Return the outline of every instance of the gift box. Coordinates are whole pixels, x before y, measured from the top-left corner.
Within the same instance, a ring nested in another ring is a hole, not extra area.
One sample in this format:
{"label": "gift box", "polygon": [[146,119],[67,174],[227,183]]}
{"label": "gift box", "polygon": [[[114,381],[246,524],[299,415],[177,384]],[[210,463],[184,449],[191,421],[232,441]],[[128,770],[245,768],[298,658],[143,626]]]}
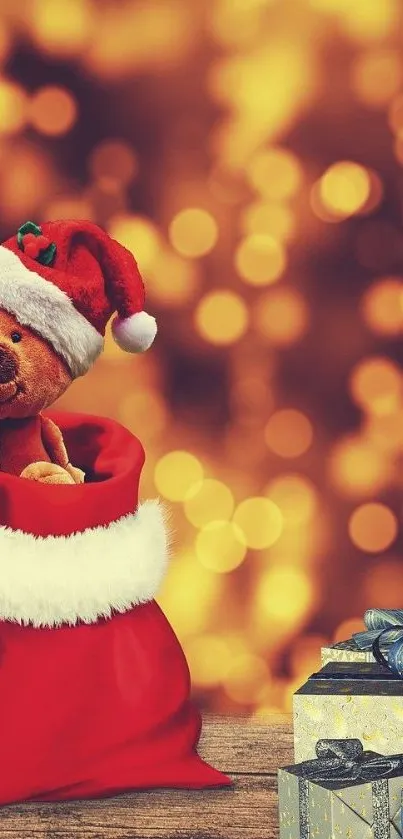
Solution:
{"label": "gift box", "polygon": [[280,839],[336,839],[341,836],[347,839],[397,839],[403,836],[402,815],[403,754],[384,756],[371,751],[364,751],[361,743],[357,739],[335,740],[319,740],[316,745],[316,759],[283,768],[278,771]]}
{"label": "gift box", "polygon": [[314,673],[308,680],[293,696],[294,742],[295,762],[314,759],[317,738],[358,738],[365,746],[383,754],[393,753],[403,746],[403,680],[396,674],[377,664],[338,662],[325,665],[319,673]]}
{"label": "gift box", "polygon": [[196,749],[201,729],[201,714],[190,699],[190,676],[185,656],[171,626],[154,599],[167,568],[169,539],[166,517],[159,501],[138,502],[138,486],[145,455],[141,444],[132,434],[113,420],[55,412],[51,416],[62,431],[71,461],[86,472],[85,484],[51,486],[0,472],[0,805],[29,799],[44,801],[101,797],[139,788],[162,787],[198,788],[228,785],[230,780],[198,757]]}
{"label": "gift box", "polygon": [[333,645],[321,648],[321,662],[323,666],[331,662],[376,662],[373,650],[374,642],[378,640],[381,653],[385,656],[387,661],[391,660],[397,664],[396,668],[399,672],[399,660],[402,656],[402,676],[403,672],[403,610],[396,609],[392,610],[374,608],[366,611],[363,619],[366,627],[366,631],[353,634],[352,638],[337,643]]}
{"label": "gift box", "polygon": [[330,646],[322,647],[321,650],[321,664],[323,666],[331,662],[369,662],[367,663],[376,662],[371,649],[365,650],[359,648],[354,639],[347,639],[349,640],[342,641]]}

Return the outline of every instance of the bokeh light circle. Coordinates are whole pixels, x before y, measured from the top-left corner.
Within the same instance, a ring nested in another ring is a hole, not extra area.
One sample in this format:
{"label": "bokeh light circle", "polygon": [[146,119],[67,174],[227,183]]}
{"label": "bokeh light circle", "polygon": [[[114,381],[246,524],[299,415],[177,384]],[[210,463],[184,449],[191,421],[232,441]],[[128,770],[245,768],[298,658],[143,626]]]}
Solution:
{"label": "bokeh light circle", "polygon": [[100,142],[92,151],[89,158],[89,168],[92,175],[95,179],[113,179],[123,184],[127,184],[133,179],[137,172],[138,168],[138,163],[136,154],[131,145],[123,140],[111,138]]}
{"label": "bokeh light circle", "polygon": [[313,430],[312,425],[308,417],[300,411],[293,409],[282,409],[273,413],[266,425],[264,434],[266,444],[271,451],[280,456],[286,458],[293,458],[298,457],[305,453],[311,446],[313,439]]}
{"label": "bokeh light circle", "polygon": [[108,231],[111,236],[133,253],[142,271],[147,271],[152,269],[157,258],[161,247],[161,243],[159,233],[155,225],[150,219],[143,216],[124,214],[114,216],[111,220],[108,227]]}
{"label": "bokeh light circle", "polygon": [[248,310],[241,296],[229,290],[224,289],[208,292],[200,301],[195,312],[195,321],[197,330],[202,337],[209,342],[218,345],[226,346],[234,343],[242,337],[248,327],[249,317]]}
{"label": "bokeh light circle", "polygon": [[363,318],[371,330],[376,334],[388,336],[397,336],[403,332],[403,278],[394,276],[384,278],[372,284],[368,289],[364,295],[361,302],[361,310]]}
{"label": "bokeh light circle", "polygon": [[234,513],[233,520],[242,532],[247,546],[255,550],[259,550],[270,547],[278,540],[281,535],[283,528],[283,516],[278,506],[271,500],[265,497],[252,497],[244,500],[237,507]]}
{"label": "bokeh light circle", "polygon": [[254,155],[249,163],[247,171],[249,182],[257,192],[267,198],[276,200],[289,198],[297,192],[301,184],[302,178],[302,169],[298,160],[292,152],[282,148],[273,148],[260,151]]}
{"label": "bokeh light circle", "polygon": [[307,614],[314,601],[315,593],[312,579],[305,570],[291,565],[284,564],[280,566],[274,566],[263,573],[259,581],[256,602],[256,610],[271,621],[291,626],[298,626],[300,622]]}
{"label": "bokeh light circle", "polygon": [[293,473],[289,474],[285,473],[272,480],[265,488],[265,494],[270,500],[274,502],[281,512],[286,525],[299,525],[312,519],[318,508],[318,496],[315,488],[310,479],[305,476]]}
{"label": "bokeh light circle", "polygon": [[397,535],[398,527],[396,516],[386,505],[378,502],[370,502],[360,506],[354,511],[349,520],[348,528],[350,537],[354,545],[363,551],[371,553],[378,553],[387,549],[394,541]]}
{"label": "bokeh light circle", "polygon": [[398,91],[401,86],[403,78],[401,54],[397,51],[385,48],[377,48],[366,51],[359,55],[353,65],[351,78],[352,88],[358,100],[367,106],[375,109],[384,107]]}
{"label": "bokeh light circle", "polygon": [[187,495],[184,501],[184,510],[186,517],[190,523],[196,527],[201,528],[215,520],[225,521],[230,519],[234,508],[234,499],[231,491],[228,486],[221,481],[212,478],[208,478],[193,486]]}
{"label": "bokeh light circle", "polygon": [[365,411],[379,415],[393,412],[400,404],[402,396],[402,374],[397,364],[387,357],[375,356],[361,360],[354,368],[350,376],[349,387],[352,398]]}
{"label": "bokeh light circle", "polygon": [[370,194],[370,180],[367,170],[359,164],[351,161],[341,161],[331,165],[321,178],[319,184],[319,194],[325,209],[336,217],[343,219],[359,211],[366,203]]}
{"label": "bokeh light circle", "polygon": [[212,214],[203,209],[199,208],[186,208],[177,213],[171,222],[169,228],[169,235],[172,246],[182,255],[186,257],[195,258],[203,256],[210,252],[216,244],[218,239],[218,225]]}
{"label": "bokeh light circle", "polygon": [[198,534],[195,543],[196,556],[203,566],[217,573],[229,573],[241,565],[245,558],[247,549],[243,533],[235,522],[221,521],[217,520],[209,523],[202,528]]}
{"label": "bokeh light circle", "polygon": [[261,296],[254,307],[254,322],[258,331],[274,345],[280,347],[290,346],[302,338],[309,326],[309,312],[306,302],[299,292],[291,288],[276,288]]}
{"label": "bokeh light circle", "polygon": [[328,461],[328,472],[332,483],[344,496],[351,497],[371,495],[384,487],[390,477],[390,467],[382,452],[377,449],[369,440],[349,436],[336,442],[331,451]]}
{"label": "bokeh light circle", "polygon": [[157,489],[166,499],[173,501],[185,501],[188,491],[203,479],[203,468],[199,460],[189,452],[180,450],[169,452],[161,457],[157,463],[155,468],[154,481]]}
{"label": "bokeh light circle", "polygon": [[235,255],[235,266],[238,273],[245,282],[255,286],[264,286],[277,281],[285,269],[286,259],[283,245],[271,236],[263,234],[251,234],[243,239],[238,246]]}
{"label": "bokeh light circle", "polygon": [[29,108],[29,115],[32,126],[40,133],[51,136],[57,136],[65,134],[70,131],[76,121],[78,114],[77,104],[71,92],[64,88],[50,85],[41,88],[34,94],[31,100]]}

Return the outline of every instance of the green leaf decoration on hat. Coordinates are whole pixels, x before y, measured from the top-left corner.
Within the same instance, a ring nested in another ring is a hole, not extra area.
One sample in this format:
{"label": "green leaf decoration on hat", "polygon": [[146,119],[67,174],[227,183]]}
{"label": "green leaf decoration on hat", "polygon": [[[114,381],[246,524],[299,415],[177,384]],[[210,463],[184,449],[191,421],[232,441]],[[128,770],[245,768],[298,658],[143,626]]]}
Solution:
{"label": "green leaf decoration on hat", "polygon": [[[41,228],[33,222],[27,221],[17,230],[17,242],[20,249],[26,253],[26,255],[37,261],[43,265],[48,266],[52,265],[56,255],[57,249],[55,243],[50,242],[49,238],[43,235]],[[35,239],[39,240],[35,244]]]}

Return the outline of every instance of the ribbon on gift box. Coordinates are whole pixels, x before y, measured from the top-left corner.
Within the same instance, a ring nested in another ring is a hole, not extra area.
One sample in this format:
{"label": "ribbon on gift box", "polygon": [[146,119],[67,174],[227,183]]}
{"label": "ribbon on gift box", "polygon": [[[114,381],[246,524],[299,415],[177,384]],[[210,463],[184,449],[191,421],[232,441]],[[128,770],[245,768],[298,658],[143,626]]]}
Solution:
{"label": "ribbon on gift box", "polygon": [[313,760],[304,762],[301,766],[301,770],[304,777],[315,782],[330,781],[355,781],[361,779],[364,783],[375,774],[379,777],[384,777],[398,769],[403,769],[403,754],[387,756],[380,756],[364,752],[363,746],[360,740],[352,738],[343,740],[335,739],[322,739],[317,742],[315,750],[317,758]]}
{"label": "ribbon on gift box", "polygon": [[309,784],[333,781],[339,784],[344,782],[348,784],[360,781],[364,784],[370,782],[372,786],[373,822],[373,839],[390,839],[391,829],[389,807],[389,792],[387,775],[399,769],[403,769],[403,754],[385,756],[364,752],[362,744],[358,739],[335,740],[331,739],[322,739],[317,742],[316,747],[317,758],[300,765],[301,774],[298,779],[299,791],[299,803],[300,839],[312,839],[309,821]]}
{"label": "ribbon on gift box", "polygon": [[359,649],[372,651],[375,659],[378,663],[387,667],[399,677],[403,677],[403,610],[370,609],[365,612],[364,621],[368,631],[353,634],[353,639]]}

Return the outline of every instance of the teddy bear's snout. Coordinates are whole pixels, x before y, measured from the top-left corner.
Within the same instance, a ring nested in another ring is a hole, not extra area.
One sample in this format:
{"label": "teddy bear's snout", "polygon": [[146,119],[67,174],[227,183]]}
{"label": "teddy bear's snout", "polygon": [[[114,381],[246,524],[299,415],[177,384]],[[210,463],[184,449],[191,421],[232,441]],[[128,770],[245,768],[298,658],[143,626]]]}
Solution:
{"label": "teddy bear's snout", "polygon": [[16,361],[14,357],[5,349],[0,347],[0,384],[8,383],[15,379],[17,374],[18,369]]}

